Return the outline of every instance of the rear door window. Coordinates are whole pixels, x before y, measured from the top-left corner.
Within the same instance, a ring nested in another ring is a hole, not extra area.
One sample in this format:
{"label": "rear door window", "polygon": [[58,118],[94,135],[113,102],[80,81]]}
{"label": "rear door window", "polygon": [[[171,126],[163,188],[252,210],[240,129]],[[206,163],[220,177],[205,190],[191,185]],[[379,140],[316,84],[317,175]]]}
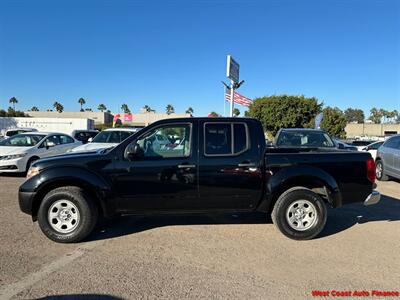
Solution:
{"label": "rear door window", "polygon": [[205,123],[204,126],[204,154],[208,156],[233,155],[238,154],[248,149],[248,139],[247,126],[243,123]]}
{"label": "rear door window", "polygon": [[385,142],[384,146],[389,148],[396,149],[400,149],[400,137],[393,137],[391,138]]}

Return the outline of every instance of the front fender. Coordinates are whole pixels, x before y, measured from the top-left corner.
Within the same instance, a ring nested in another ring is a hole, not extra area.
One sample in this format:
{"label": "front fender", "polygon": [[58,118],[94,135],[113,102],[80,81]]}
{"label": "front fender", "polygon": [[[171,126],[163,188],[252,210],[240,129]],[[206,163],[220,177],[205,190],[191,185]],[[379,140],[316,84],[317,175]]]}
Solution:
{"label": "front fender", "polygon": [[41,201],[46,194],[51,190],[58,187],[72,185],[81,187],[87,190],[96,196],[95,201],[98,201],[101,206],[103,212],[106,216],[113,207],[107,200],[111,194],[111,185],[99,175],[85,168],[77,166],[66,166],[62,167],[51,167],[41,170],[39,174],[24,182],[20,187],[20,192],[32,193],[34,196],[32,200],[32,217],[36,216]]}

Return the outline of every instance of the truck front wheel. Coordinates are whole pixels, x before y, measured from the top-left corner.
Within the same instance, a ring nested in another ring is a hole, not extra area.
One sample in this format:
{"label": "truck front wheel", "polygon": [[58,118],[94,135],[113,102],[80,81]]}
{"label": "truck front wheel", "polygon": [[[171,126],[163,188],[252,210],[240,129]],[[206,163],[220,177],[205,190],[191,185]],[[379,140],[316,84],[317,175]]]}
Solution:
{"label": "truck front wheel", "polygon": [[57,188],[49,192],[44,198],[39,208],[38,215],[38,223],[43,233],[50,239],[56,242],[67,243],[79,242],[89,235],[92,231],[96,224],[98,216],[98,208],[82,188],[71,186]]}
{"label": "truck front wheel", "polygon": [[292,188],[282,194],[277,201],[272,212],[272,218],[273,222],[284,235],[292,239],[299,240],[306,240],[311,239],[318,235],[323,229],[326,223],[327,217],[327,210],[323,199],[317,194],[306,188]]}

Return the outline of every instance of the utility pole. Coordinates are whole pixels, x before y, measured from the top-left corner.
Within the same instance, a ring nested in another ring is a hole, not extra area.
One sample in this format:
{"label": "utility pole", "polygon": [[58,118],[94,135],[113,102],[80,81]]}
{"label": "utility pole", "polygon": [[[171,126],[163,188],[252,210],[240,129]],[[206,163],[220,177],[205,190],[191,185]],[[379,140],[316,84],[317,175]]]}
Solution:
{"label": "utility pole", "polygon": [[226,77],[230,79],[230,83],[229,87],[225,82],[222,82],[227,89],[229,89],[230,93],[230,106],[229,117],[233,117],[235,88],[236,89],[237,89],[243,84],[244,80],[243,79],[240,83],[239,80],[239,64],[235,61],[231,55],[227,55],[227,64]]}

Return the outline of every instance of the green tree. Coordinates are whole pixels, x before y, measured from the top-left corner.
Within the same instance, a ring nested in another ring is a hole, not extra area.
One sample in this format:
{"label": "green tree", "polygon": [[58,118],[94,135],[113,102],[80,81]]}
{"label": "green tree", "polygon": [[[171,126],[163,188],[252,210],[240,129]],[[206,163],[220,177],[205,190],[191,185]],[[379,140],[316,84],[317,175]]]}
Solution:
{"label": "green tree", "polygon": [[25,113],[21,111],[17,111],[15,110],[11,107],[9,107],[7,111],[6,113],[5,111],[5,116],[8,117],[26,117]]}
{"label": "green tree", "polygon": [[314,126],[314,119],[317,114],[321,112],[322,108],[322,104],[319,104],[317,98],[306,98],[303,96],[279,95],[272,96],[267,96],[254,99],[253,103],[250,106],[246,116],[255,118],[260,120],[265,130],[269,132],[273,135],[281,128],[310,128]]}
{"label": "green tree", "polygon": [[168,115],[174,113],[174,107],[172,105],[168,104],[166,108],[166,112]]}
{"label": "green tree", "polygon": [[39,109],[35,106],[34,105],[31,109],[31,111],[39,111]]}
{"label": "green tree", "polygon": [[320,128],[324,130],[329,134],[332,136],[339,138],[345,138],[346,134],[345,129],[347,122],[345,115],[339,108],[335,107],[334,108],[330,107],[327,107],[323,109],[323,118],[320,124]]}
{"label": "green tree", "polygon": [[233,112],[233,116],[236,117],[238,117],[240,114],[240,110],[238,108],[234,108]]}
{"label": "green tree", "polygon": [[192,107],[190,107],[184,112],[187,114],[191,115],[192,116],[194,111]]}
{"label": "green tree", "polygon": [[121,106],[121,110],[122,109],[124,113],[130,113],[131,112],[127,104],[122,104]]}
{"label": "green tree", "polygon": [[17,101],[16,97],[12,97],[11,99],[10,97],[9,103],[13,105],[13,109],[15,112],[15,104],[18,103],[18,99]]}
{"label": "green tree", "polygon": [[104,104],[99,104],[97,109],[102,112],[103,112],[108,109],[107,108]]}
{"label": "green tree", "polygon": [[363,110],[359,109],[347,108],[344,112],[346,119],[348,123],[355,122],[360,123],[364,123],[364,120],[365,118]]}
{"label": "green tree", "polygon": [[218,112],[213,111],[209,113],[208,116],[209,117],[220,117],[220,114],[216,113]]}
{"label": "green tree", "polygon": [[54,102],[53,106],[57,112],[62,113],[64,109],[63,105],[60,103],[56,101],[57,102]]}
{"label": "green tree", "polygon": [[83,106],[86,102],[83,98],[79,98],[78,102],[80,105],[80,111],[83,112],[84,111]]}
{"label": "green tree", "polygon": [[378,109],[374,107],[374,108],[371,109],[370,112],[369,120],[376,124],[381,124],[382,114],[381,110]]}

